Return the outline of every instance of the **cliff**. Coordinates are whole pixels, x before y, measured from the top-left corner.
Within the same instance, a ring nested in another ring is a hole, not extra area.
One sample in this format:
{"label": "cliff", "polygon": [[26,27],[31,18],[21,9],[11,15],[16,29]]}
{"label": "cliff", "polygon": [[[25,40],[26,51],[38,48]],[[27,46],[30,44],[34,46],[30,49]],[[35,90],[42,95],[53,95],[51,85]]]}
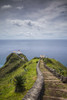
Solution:
{"label": "cliff", "polygon": [[[27,57],[26,56],[22,54],[18,54],[18,55],[14,53],[11,53],[11,54],[7,56],[6,61],[4,65],[0,70],[0,78],[5,76],[5,75],[14,71],[19,67],[28,61]],[[23,58],[24,58],[24,59],[23,60]]]}
{"label": "cliff", "polygon": [[[40,95],[40,91],[38,92],[34,87],[36,87],[36,83],[38,87],[38,84],[42,85],[41,84],[44,82],[40,81],[39,82],[40,76],[38,76],[38,73],[37,75],[39,69],[37,71],[36,69],[37,64],[39,60],[39,59],[40,58],[36,57],[31,60],[29,62],[27,58],[24,54],[20,54],[12,53],[6,58],[6,61],[3,67],[1,68],[0,69],[0,99],[3,100],[22,100],[26,94],[30,90],[31,92],[34,88],[34,92],[36,90],[38,94],[39,93]],[[59,62],[54,59],[47,58],[43,58],[44,63],[50,68],[56,70],[56,72],[64,76],[67,76],[67,68]],[[15,91],[14,80],[16,76],[20,76],[20,74],[22,78],[25,78],[24,86],[25,90],[19,93],[20,92],[16,93]],[[37,88],[40,89],[38,88],[42,86],[40,86]],[[39,67],[39,66],[37,67],[38,69]],[[36,92],[33,93],[36,94]],[[35,96],[37,99],[36,95]]]}
{"label": "cliff", "polygon": [[[5,65],[0,69],[0,99],[3,100],[22,100],[22,99],[26,94],[30,88],[32,88],[33,85],[37,78],[36,70],[36,66],[39,60],[38,58],[35,58],[29,61],[28,61],[27,57],[23,54],[20,54],[18,55],[14,53],[11,53],[6,59]],[[15,87],[14,83],[15,77],[17,77],[20,76],[25,79],[24,86],[24,91],[20,92],[15,92]]]}

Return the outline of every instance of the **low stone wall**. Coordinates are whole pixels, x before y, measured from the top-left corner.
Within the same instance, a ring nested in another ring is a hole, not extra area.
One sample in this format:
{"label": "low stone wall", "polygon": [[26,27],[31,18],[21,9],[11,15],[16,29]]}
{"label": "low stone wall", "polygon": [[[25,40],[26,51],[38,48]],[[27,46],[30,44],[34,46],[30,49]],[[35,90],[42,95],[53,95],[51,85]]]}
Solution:
{"label": "low stone wall", "polygon": [[37,79],[33,86],[28,92],[22,100],[42,100],[42,97],[44,89],[44,79],[42,73],[39,68],[40,62],[41,61],[39,61],[36,68],[37,72]]}
{"label": "low stone wall", "polygon": [[44,62],[45,67],[52,73],[53,73],[53,75],[60,79],[63,83],[67,83],[67,77],[65,77],[56,72],[56,70],[51,68],[47,66],[46,65]]}

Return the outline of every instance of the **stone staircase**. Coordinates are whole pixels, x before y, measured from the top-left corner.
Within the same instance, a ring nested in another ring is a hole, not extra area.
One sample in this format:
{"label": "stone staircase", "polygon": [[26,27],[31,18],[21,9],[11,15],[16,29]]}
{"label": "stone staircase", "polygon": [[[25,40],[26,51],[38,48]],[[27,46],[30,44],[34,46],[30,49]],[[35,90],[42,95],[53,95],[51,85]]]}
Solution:
{"label": "stone staircase", "polygon": [[43,100],[67,100],[67,84],[62,83],[59,79],[55,77],[52,73],[48,71],[48,68],[47,70],[44,64],[43,60],[40,60],[40,70],[42,71],[44,78],[44,87],[45,87],[44,91]]}

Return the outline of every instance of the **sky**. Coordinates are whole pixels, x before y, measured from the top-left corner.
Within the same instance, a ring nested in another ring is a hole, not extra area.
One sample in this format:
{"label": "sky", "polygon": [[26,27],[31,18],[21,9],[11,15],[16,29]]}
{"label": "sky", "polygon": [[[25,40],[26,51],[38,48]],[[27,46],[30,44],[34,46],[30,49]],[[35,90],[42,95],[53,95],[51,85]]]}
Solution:
{"label": "sky", "polygon": [[20,39],[18,40],[23,39],[67,39],[67,0],[0,0],[0,39]]}

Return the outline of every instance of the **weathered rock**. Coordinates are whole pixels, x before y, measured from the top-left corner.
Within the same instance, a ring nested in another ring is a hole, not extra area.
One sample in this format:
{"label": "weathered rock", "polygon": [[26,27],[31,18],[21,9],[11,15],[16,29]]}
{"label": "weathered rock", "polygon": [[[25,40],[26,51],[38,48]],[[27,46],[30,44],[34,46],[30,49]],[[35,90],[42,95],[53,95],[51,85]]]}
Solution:
{"label": "weathered rock", "polygon": [[67,77],[62,77],[61,80],[63,83],[67,83]]}

